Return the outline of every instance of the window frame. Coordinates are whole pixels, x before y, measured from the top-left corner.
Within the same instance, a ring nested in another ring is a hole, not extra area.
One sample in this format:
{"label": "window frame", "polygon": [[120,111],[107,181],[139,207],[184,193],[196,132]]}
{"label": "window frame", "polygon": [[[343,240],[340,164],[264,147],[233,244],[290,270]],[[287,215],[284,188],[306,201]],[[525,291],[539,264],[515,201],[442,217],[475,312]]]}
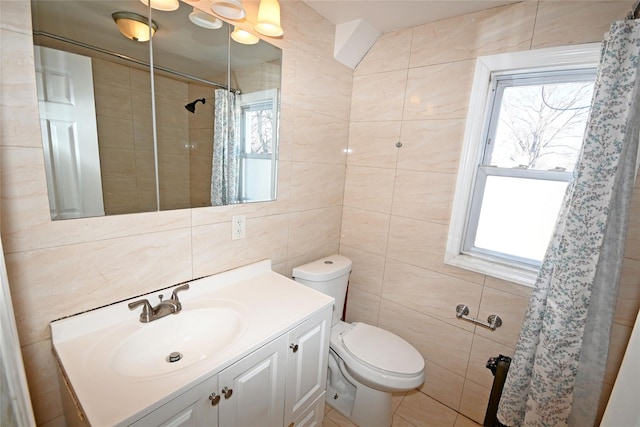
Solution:
{"label": "window frame", "polygon": [[[241,144],[239,156],[240,162],[240,167],[239,198],[246,202],[256,201],[275,200],[277,192],[277,174],[278,148],[277,139],[279,134],[278,129],[278,121],[279,93],[277,89],[268,89],[239,95],[237,106],[239,113],[239,123]],[[266,106],[272,110],[272,132],[273,130],[271,153],[265,153],[259,154],[246,152],[247,138],[246,127],[247,125],[245,112],[252,111],[254,106]],[[270,160],[271,164],[270,183],[270,199],[260,200],[254,200],[246,199],[246,183],[250,181],[247,177],[247,173],[246,161],[251,159],[257,159]]]}
{"label": "window frame", "polygon": [[489,130],[493,98],[491,94],[492,76],[517,73],[549,72],[567,70],[577,70],[597,67],[599,61],[601,48],[599,42],[580,45],[558,47],[486,56],[477,58],[467,117],[450,224],[445,253],[445,263],[451,265],[490,276],[528,286],[534,285],[539,268],[516,260],[510,262],[499,260],[488,254],[466,252],[464,248],[466,231],[476,180],[476,174],[486,148],[485,139]]}

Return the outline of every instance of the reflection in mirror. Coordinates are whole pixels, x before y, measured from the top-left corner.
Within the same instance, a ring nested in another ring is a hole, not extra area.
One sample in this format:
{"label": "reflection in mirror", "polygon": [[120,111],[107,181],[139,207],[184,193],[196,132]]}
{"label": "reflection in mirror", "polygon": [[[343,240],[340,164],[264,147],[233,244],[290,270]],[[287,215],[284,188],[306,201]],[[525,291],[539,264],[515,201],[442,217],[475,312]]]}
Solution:
{"label": "reflection in mirror", "polygon": [[[238,199],[244,201],[275,200],[277,181],[277,143],[279,112],[279,91],[281,75],[281,58],[279,49],[262,41],[249,45],[232,42],[230,49],[231,70],[230,75],[231,85],[240,90],[236,102],[236,115],[238,138]],[[257,63],[255,57],[261,58]]]}
{"label": "reflection in mirror", "polygon": [[[153,143],[150,132],[145,132],[152,120],[151,111],[144,102],[150,99],[151,89],[149,75],[149,43],[135,43],[123,37],[117,29],[111,16],[113,12],[124,10],[146,15],[146,7],[138,2],[33,1],[32,6],[37,85],[48,189],[52,219],[74,218],[124,212],[134,202],[133,212],[156,211],[157,206],[153,165]],[[128,192],[113,192],[113,184],[126,181]],[[122,156],[122,147],[127,147],[129,156]],[[116,52],[127,60],[112,55]]]}
{"label": "reflection in mirror", "polygon": [[[79,87],[55,86],[63,75],[76,85],[73,75],[57,69],[57,60],[45,60],[54,64],[52,72],[38,68],[40,107],[52,219],[59,219],[195,207],[275,199],[278,103],[281,51],[262,40],[246,58],[239,57],[231,74],[236,79],[229,84],[229,27],[185,3],[173,12],[151,11],[139,1],[62,1],[32,0],[35,55],[42,58],[40,46],[79,55],[90,65],[81,75],[90,77],[88,83],[78,82]],[[250,116],[239,111],[256,109],[253,92],[270,90],[271,118],[254,129],[269,141],[261,153],[247,153],[271,157],[269,167],[244,161],[248,156],[239,155],[247,140],[235,140],[236,136],[247,135],[240,128],[243,118]],[[136,42],[121,36],[111,16],[114,11],[131,11],[150,18],[159,26],[152,40],[153,58],[149,58],[149,43]],[[76,124],[65,118],[55,122],[45,116],[53,109],[44,103],[47,99],[59,107],[60,99],[48,95],[63,95],[66,89],[73,98],[69,103],[75,105],[86,98],[88,107],[78,109],[85,114],[74,119]],[[79,132],[80,125],[94,128],[94,144]],[[218,139],[232,140],[218,150],[213,149]],[[222,196],[216,193],[216,188],[238,188]],[[84,159],[85,152],[91,152],[93,165]],[[149,62],[153,62],[153,80],[149,72]],[[49,74],[54,77],[52,83],[43,79]],[[69,158],[69,153],[74,153],[82,158]],[[155,121],[152,111],[152,100],[155,105]],[[258,192],[253,189],[268,183]]]}

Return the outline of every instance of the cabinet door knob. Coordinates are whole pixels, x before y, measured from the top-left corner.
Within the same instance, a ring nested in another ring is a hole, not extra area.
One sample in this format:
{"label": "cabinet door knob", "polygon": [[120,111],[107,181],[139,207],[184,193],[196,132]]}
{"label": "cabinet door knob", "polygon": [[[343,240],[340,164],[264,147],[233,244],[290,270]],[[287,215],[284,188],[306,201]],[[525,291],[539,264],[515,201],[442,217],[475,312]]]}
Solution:
{"label": "cabinet door knob", "polygon": [[222,392],[224,395],[225,399],[229,399],[232,396],[233,390],[227,387],[224,387],[222,391]]}
{"label": "cabinet door knob", "polygon": [[293,353],[296,353],[298,350],[298,344],[296,344],[292,343],[291,345],[290,343],[290,349],[292,349]]}
{"label": "cabinet door knob", "polygon": [[209,400],[211,401],[212,406],[214,406],[219,403],[220,399],[220,395],[218,395],[214,392],[209,396]]}

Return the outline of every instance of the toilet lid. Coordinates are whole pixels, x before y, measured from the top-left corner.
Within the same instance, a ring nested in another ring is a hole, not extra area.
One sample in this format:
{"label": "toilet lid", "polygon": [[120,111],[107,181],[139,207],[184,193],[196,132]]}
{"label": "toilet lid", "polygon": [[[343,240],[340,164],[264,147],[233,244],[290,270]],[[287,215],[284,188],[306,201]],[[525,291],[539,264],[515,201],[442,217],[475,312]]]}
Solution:
{"label": "toilet lid", "polygon": [[342,339],[347,350],[354,356],[366,363],[380,369],[401,374],[414,374],[424,369],[424,360],[421,355],[413,346],[403,339],[392,333],[383,329],[362,323],[358,323],[353,329],[343,335]]}

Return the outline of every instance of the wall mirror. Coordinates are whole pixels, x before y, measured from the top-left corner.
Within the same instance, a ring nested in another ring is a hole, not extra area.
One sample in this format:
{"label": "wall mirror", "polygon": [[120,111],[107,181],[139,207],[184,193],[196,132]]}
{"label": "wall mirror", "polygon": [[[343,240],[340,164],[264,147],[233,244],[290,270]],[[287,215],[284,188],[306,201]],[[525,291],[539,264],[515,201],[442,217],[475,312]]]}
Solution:
{"label": "wall mirror", "polygon": [[[242,45],[230,39],[230,26],[182,2],[175,11],[150,10],[142,1],[31,0],[39,104],[51,214],[53,220],[274,200],[276,196],[279,99],[281,79],[281,50],[262,40],[252,45]],[[133,13],[123,17],[148,21],[149,15],[157,28],[150,42],[133,41],[122,35],[112,16],[115,12]]]}

